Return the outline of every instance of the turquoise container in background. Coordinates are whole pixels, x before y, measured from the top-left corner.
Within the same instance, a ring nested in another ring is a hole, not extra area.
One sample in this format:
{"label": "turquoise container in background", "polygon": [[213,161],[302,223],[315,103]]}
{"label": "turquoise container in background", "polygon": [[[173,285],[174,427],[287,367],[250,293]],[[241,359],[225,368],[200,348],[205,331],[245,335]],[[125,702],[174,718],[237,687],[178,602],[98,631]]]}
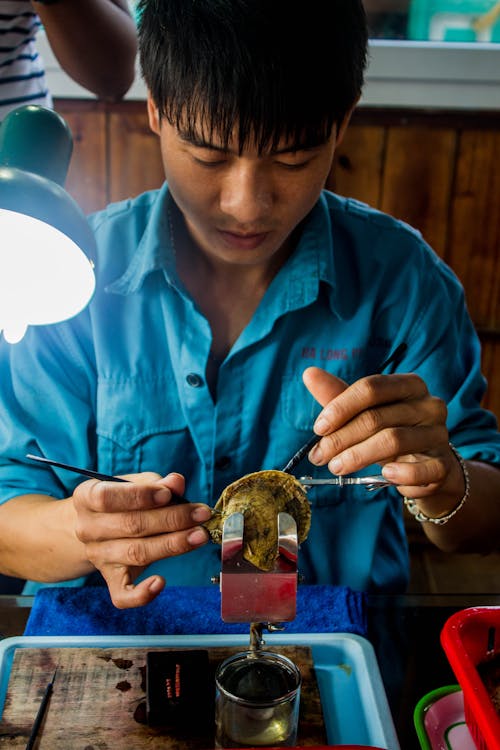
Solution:
{"label": "turquoise container in background", "polygon": [[486,30],[480,33],[476,32],[472,25],[474,21],[491,10],[496,4],[496,0],[411,0],[409,11],[407,35],[409,40],[457,42],[487,42],[500,43],[500,17]]}

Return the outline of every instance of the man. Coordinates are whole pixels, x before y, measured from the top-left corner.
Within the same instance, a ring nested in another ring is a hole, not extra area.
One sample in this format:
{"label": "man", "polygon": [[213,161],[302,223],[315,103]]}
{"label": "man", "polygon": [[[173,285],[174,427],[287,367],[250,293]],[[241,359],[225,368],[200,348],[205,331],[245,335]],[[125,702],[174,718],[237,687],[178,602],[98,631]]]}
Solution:
{"label": "man", "polygon": [[[414,230],[359,203],[321,192],[362,87],[368,37],[361,0],[314,0],[306,6],[291,0],[145,0],[140,3],[139,44],[151,127],[159,138],[167,183],[162,189],[108,208],[91,219],[98,243],[98,290],[88,309],[67,323],[30,331],[21,344],[2,349],[2,408],[0,486],[0,566],[6,573],[52,583],[100,571],[117,607],[137,606],[149,602],[166,584],[206,584],[220,568],[218,552],[202,525],[224,486],[249,471],[282,467],[315,430],[323,438],[296,472],[316,476],[381,471],[397,486],[371,494],[362,488],[315,488],[310,491],[312,529],[300,552],[299,565],[307,583],[340,583],[371,591],[401,591],[407,583],[408,565],[402,510],[404,496],[431,539],[443,549],[495,549],[500,530],[500,440],[493,415],[479,408],[485,384],[479,370],[479,346],[456,278]],[[63,472],[29,464],[27,452],[133,479],[130,483],[82,481]],[[401,341],[408,347],[397,373],[373,374]],[[172,496],[185,494],[192,504],[172,504]]]}

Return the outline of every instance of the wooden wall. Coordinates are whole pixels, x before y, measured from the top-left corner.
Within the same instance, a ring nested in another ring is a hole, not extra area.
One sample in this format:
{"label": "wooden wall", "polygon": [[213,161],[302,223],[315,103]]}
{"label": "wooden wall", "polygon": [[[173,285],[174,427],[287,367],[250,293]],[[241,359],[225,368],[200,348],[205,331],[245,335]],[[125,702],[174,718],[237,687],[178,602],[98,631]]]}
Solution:
{"label": "wooden wall", "polygon": [[[447,113],[359,108],[355,114],[345,139],[338,151],[327,186],[338,193],[354,197],[408,222],[422,231],[425,238],[455,271],[464,285],[470,311],[483,345],[483,371],[490,384],[484,403],[500,418],[500,376],[495,376],[500,367],[500,168],[500,113]],[[162,184],[163,174],[157,139],[148,129],[145,102],[123,102],[112,104],[90,101],[58,100],[55,107],[65,118],[73,131],[75,147],[67,183],[68,189],[87,213],[100,208],[109,202],[132,196]]]}

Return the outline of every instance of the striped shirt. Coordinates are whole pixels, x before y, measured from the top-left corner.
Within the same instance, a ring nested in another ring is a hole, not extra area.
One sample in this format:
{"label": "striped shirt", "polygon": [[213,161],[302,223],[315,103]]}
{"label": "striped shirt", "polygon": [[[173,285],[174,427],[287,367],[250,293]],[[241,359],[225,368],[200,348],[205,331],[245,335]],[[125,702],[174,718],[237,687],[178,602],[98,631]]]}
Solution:
{"label": "striped shirt", "polygon": [[32,103],[52,107],[52,99],[47,87],[43,62],[37,51],[35,43],[36,32],[41,28],[41,23],[29,0],[0,0],[0,122],[9,111],[23,105]]}

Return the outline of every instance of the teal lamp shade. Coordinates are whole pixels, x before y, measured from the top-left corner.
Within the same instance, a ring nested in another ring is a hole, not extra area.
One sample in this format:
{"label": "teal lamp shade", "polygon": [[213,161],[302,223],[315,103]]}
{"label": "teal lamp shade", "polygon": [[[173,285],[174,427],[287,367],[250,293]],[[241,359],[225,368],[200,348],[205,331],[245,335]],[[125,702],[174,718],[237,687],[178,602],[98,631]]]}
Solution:
{"label": "teal lamp shade", "polygon": [[85,216],[77,204],[63,188],[72,151],[72,135],[64,119],[54,111],[43,107],[28,105],[10,112],[0,126],[0,329],[8,343],[15,343],[22,338],[29,325],[47,325],[67,319],[77,314],[88,304],[94,292],[95,280],[91,259],[95,256],[95,239]]}

